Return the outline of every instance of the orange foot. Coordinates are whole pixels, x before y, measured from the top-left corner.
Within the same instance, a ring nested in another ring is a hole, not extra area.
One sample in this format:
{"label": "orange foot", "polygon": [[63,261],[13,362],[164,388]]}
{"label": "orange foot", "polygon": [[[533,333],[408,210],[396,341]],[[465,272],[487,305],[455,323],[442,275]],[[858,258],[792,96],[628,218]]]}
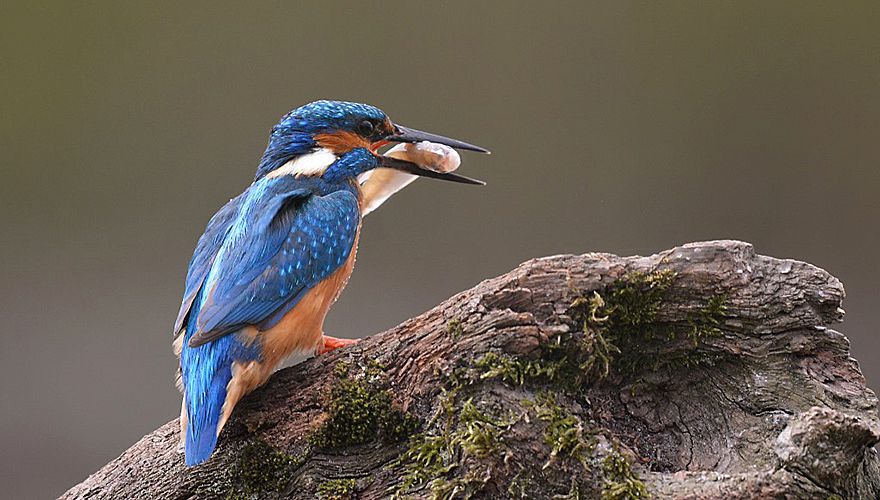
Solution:
{"label": "orange foot", "polygon": [[329,336],[323,334],[322,339],[322,346],[317,349],[317,354],[324,354],[336,349],[354,344],[359,341],[356,339],[342,339]]}

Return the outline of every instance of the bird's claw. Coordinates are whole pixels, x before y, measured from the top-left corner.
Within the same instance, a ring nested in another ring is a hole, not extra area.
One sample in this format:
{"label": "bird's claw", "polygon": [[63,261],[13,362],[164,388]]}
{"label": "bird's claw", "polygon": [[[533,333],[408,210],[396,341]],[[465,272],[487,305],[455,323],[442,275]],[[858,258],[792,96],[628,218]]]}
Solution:
{"label": "bird's claw", "polygon": [[344,339],[323,335],[322,338],[322,344],[317,350],[317,354],[324,354],[336,349],[348,346],[357,343],[359,339]]}

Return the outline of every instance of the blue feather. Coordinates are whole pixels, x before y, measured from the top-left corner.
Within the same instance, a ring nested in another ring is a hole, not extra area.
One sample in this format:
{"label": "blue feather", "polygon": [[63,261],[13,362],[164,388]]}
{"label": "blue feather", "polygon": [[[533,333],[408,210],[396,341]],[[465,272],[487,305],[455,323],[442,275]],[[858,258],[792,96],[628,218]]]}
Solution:
{"label": "blue feather", "polygon": [[220,248],[205,282],[207,294],[198,316],[197,330],[191,343],[201,343],[240,329],[245,325],[262,324],[269,329],[274,323],[265,324],[265,320],[290,300],[330,276],[350,256],[359,221],[359,208],[356,195],[348,188],[320,196],[303,189],[301,181],[288,177],[263,179],[252,186],[224,243]]}
{"label": "blue feather", "polygon": [[[235,336],[229,335],[207,344],[194,348],[185,345],[181,353],[181,374],[186,389],[185,394],[186,411],[189,420],[185,442],[185,456],[187,465],[195,465],[208,459],[216,446],[217,428],[225,399],[227,386],[232,377],[231,368],[234,361],[254,360],[259,358],[259,349],[255,346],[246,346]],[[187,331],[194,331],[197,317],[205,294],[202,289],[193,303],[191,315],[187,327]]]}
{"label": "blue feather", "polygon": [[210,269],[217,252],[225,239],[245,194],[244,193],[232,199],[217,212],[210,220],[203,234],[198,241],[195,251],[190,261],[186,278],[184,296],[174,327],[175,334],[180,334],[187,321],[191,307]]}
{"label": "blue feather", "polygon": [[[186,462],[191,466],[209,458],[216,444],[216,430],[225,400],[233,362],[260,360],[260,342],[245,345],[235,333],[246,325],[257,325],[262,329],[272,328],[310,288],[327,278],[347,260],[352,251],[360,218],[359,207],[354,184],[329,183],[319,179],[311,180],[281,177],[260,179],[236,200],[234,216],[220,218],[193,259],[192,278],[204,276],[185,315],[186,325],[181,361],[181,373],[186,395],[186,408],[189,419],[186,440]],[[197,339],[195,348],[189,344]]]}

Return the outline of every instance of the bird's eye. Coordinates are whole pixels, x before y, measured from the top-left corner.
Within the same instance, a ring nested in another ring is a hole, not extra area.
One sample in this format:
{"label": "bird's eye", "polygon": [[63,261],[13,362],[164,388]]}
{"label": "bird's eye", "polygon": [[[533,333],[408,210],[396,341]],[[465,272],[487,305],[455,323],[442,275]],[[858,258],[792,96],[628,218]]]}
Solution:
{"label": "bird's eye", "polygon": [[367,137],[371,136],[374,130],[374,126],[372,122],[368,120],[362,120],[358,125],[358,131],[361,136]]}

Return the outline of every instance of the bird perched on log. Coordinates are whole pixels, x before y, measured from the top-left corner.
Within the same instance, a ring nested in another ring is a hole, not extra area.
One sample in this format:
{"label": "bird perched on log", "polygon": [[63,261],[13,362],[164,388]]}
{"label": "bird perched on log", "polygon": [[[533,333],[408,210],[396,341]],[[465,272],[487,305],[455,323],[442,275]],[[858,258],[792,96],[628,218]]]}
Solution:
{"label": "bird perched on log", "polygon": [[[252,183],[245,191],[222,207],[211,219],[198,242],[187,272],[184,295],[175,326],[175,351],[180,358],[179,386],[184,394],[180,419],[186,464],[195,466],[211,457],[220,432],[239,399],[265,382],[280,362],[293,353],[307,351],[325,352],[354,342],[323,335],[323,323],[327,312],[346,284],[353,267],[363,215],[408,182],[412,175],[470,184],[483,182],[409,161],[379,154],[378,149],[390,142],[415,143],[422,141],[462,149],[488,153],[478,146],[394,124],[379,108],[363,104],[334,101],[317,101],[290,111],[274,127]],[[383,173],[365,181],[377,168]],[[362,182],[372,183],[369,189],[362,189]]]}

